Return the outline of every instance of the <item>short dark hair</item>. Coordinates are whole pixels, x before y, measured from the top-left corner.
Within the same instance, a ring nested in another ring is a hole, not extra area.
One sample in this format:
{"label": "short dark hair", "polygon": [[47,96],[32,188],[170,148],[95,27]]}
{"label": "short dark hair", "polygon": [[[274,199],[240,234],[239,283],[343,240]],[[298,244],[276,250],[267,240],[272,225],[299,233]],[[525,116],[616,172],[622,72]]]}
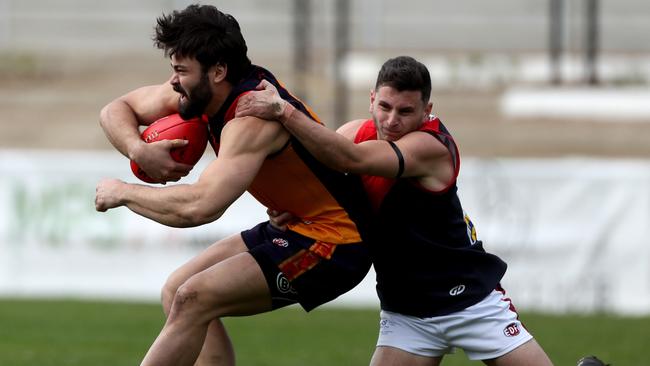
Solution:
{"label": "short dark hair", "polygon": [[224,64],[228,67],[226,79],[231,83],[235,83],[241,79],[246,71],[251,66],[251,62],[247,55],[247,47],[238,23],[234,17],[219,11],[215,6],[193,4],[181,11],[176,10],[171,13],[157,18],[157,25],[155,29],[154,44],[157,48],[164,50],[166,56],[173,56],[195,58],[201,65],[204,73],[213,65]]}
{"label": "short dark hair", "polygon": [[388,86],[396,89],[399,91],[420,91],[422,100],[426,103],[429,101],[431,92],[431,80],[429,72],[426,66],[413,58],[408,56],[399,56],[388,60],[381,66],[375,86],[375,91],[382,86]]}

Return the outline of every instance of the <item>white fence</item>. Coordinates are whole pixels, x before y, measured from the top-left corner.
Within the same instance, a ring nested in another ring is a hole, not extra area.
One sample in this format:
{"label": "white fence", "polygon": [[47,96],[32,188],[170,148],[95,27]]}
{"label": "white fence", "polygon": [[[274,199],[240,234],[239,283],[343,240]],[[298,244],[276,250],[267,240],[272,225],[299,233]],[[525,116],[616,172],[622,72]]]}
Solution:
{"label": "white fence", "polygon": [[[487,249],[503,257],[510,265],[503,284],[519,308],[552,312],[584,312],[605,311],[627,314],[650,314],[650,247],[645,241],[650,235],[650,161],[575,159],[464,159],[461,173],[460,194],[464,207],[475,223]],[[265,218],[264,209],[249,196],[242,197],[217,222],[193,229],[172,229],[142,218],[123,208],[103,213],[94,211],[94,191],[96,182],[102,177],[113,176],[134,182],[126,159],[114,152],[78,151],[0,151],[0,296],[61,296],[155,300],[166,277],[173,269],[216,239],[249,227]],[[372,273],[361,285],[333,304],[377,306],[373,285],[374,277]],[[201,161],[196,169],[200,170],[207,162]],[[196,173],[186,179],[196,179]]]}

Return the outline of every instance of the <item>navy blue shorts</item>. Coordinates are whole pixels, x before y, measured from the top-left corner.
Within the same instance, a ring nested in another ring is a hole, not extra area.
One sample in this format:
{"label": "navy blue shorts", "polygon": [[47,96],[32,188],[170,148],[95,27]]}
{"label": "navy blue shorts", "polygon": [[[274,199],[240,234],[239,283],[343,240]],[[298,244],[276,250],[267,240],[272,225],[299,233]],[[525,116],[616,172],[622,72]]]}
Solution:
{"label": "navy blue shorts", "polygon": [[291,231],[280,231],[268,223],[264,222],[249,230],[243,231],[241,235],[250,252],[262,269],[271,293],[273,309],[298,303],[307,311],[332,300],[355,287],[367,274],[371,265],[371,259],[367,245],[360,243],[334,245],[320,242]]}

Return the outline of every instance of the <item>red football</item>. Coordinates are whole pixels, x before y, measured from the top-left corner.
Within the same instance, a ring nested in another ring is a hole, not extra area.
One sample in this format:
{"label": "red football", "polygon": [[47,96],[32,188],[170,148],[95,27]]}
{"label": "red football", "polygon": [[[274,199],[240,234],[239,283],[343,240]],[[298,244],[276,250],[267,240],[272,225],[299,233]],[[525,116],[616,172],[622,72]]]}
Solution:
{"label": "red football", "polygon": [[[177,139],[188,140],[189,142],[186,146],[171,150],[170,154],[175,161],[191,165],[196,164],[200,159],[206,148],[208,140],[208,132],[207,121],[203,118],[195,118],[188,120],[182,119],[179,114],[173,114],[168,116],[161,118],[150,125],[142,132],[141,138],[147,143],[163,140],[170,140]],[[153,183],[157,183],[142,170],[138,166],[135,162],[131,160],[131,169],[135,176],[144,182]]]}

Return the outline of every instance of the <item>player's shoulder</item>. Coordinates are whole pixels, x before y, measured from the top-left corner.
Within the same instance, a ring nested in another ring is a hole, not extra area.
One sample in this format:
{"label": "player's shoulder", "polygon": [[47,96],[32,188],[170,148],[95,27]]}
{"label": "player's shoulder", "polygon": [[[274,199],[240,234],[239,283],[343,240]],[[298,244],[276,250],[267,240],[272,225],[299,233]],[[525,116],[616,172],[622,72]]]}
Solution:
{"label": "player's shoulder", "polygon": [[403,151],[410,151],[417,156],[425,157],[428,159],[436,157],[446,157],[449,153],[448,149],[435,135],[423,130],[417,130],[407,133],[395,142]]}
{"label": "player's shoulder", "polygon": [[337,133],[342,135],[348,139],[353,140],[357,134],[362,125],[368,120],[364,119],[356,119],[358,120],[353,120],[346,123],[341,126],[337,129]]}
{"label": "player's shoulder", "polygon": [[242,117],[237,117],[230,120],[224,126],[221,137],[221,142],[235,140],[247,144],[249,148],[254,149],[261,147],[265,149],[277,150],[285,144],[289,134],[279,122],[265,120],[252,116],[246,116]]}
{"label": "player's shoulder", "polygon": [[254,135],[262,133],[276,133],[284,129],[280,123],[276,121],[271,121],[252,116],[242,116],[233,118],[227,121],[224,126],[224,130],[228,129],[232,131],[237,131],[238,133]]}

